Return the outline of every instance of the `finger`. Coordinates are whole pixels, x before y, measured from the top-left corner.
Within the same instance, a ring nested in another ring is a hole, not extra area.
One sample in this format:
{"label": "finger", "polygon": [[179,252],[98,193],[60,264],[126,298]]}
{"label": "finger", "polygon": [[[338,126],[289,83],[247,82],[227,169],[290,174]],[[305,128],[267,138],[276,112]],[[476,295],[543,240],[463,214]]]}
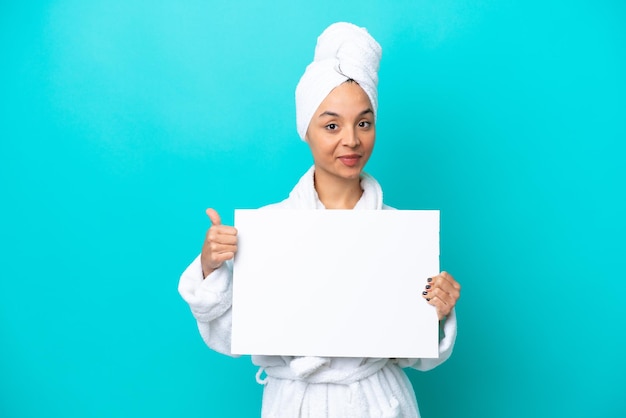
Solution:
{"label": "finger", "polygon": [[210,208],[208,208],[207,210],[206,208],[206,213],[213,225],[221,225],[221,219],[218,213],[214,209]]}
{"label": "finger", "polygon": [[453,286],[453,284],[448,281],[444,280],[438,280],[434,282],[434,285],[428,291],[433,292],[436,290],[449,295],[457,299],[460,295],[460,291]]}
{"label": "finger", "polygon": [[442,278],[441,279],[451,284],[455,289],[460,291],[460,284],[455,280],[453,276],[445,271],[443,271],[438,275]]}
{"label": "finger", "polygon": [[237,246],[216,246],[210,245],[206,254],[206,258],[203,258],[203,265],[206,265],[212,269],[218,268],[222,265],[224,261],[228,260],[233,259],[237,250]]}
{"label": "finger", "polygon": [[451,306],[455,305],[458,298],[456,295],[448,293],[444,291],[439,288],[437,288],[432,290],[432,291],[428,293],[427,297],[434,301],[435,299],[439,300],[446,305]]}
{"label": "finger", "polygon": [[237,250],[237,245],[222,244],[220,243],[212,242],[210,243],[209,244],[209,248],[211,252],[211,254],[213,254],[217,255],[229,252],[235,253]]}
{"label": "finger", "polygon": [[234,227],[220,226],[213,226],[207,231],[205,240],[207,244],[212,243],[218,244],[233,245],[237,245],[238,242],[237,231]]}
{"label": "finger", "polygon": [[237,245],[238,241],[236,234],[226,233],[222,233],[215,231],[210,231],[208,235],[208,241],[215,244],[230,245]]}
{"label": "finger", "polygon": [[215,261],[220,264],[228,260],[230,260],[234,258],[235,252],[225,252],[217,254],[214,257],[214,261]]}
{"label": "finger", "polygon": [[445,272],[443,272],[438,275],[428,279],[424,289],[428,290],[438,288],[442,289],[446,292],[451,294],[458,298],[460,294],[460,285],[456,282],[452,276]]}
{"label": "finger", "polygon": [[235,227],[231,226],[223,225],[219,225],[218,228],[219,233],[223,235],[237,235],[237,230]]}

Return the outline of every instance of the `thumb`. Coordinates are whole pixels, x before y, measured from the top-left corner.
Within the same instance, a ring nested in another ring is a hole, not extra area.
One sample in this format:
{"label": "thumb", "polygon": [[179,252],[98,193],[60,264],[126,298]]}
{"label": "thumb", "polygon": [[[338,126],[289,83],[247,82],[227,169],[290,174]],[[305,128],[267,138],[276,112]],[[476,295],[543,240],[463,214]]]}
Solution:
{"label": "thumb", "polygon": [[213,225],[221,225],[221,219],[218,213],[214,209],[210,208],[206,209],[206,213]]}

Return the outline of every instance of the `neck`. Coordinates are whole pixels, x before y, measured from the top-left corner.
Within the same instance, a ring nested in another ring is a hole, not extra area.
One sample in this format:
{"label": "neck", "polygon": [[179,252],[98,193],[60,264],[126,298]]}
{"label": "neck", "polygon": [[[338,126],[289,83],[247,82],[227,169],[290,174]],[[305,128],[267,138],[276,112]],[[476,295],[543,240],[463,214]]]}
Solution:
{"label": "neck", "polygon": [[343,179],[326,175],[322,170],[316,170],[314,176],[314,185],[320,200],[326,209],[353,209],[360,199],[363,193],[360,183],[360,178],[350,179]]}

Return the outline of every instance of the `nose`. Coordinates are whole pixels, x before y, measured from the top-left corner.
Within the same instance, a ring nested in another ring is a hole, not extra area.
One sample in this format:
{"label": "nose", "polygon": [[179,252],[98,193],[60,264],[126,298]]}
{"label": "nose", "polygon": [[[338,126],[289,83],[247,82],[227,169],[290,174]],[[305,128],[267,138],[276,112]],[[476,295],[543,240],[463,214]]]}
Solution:
{"label": "nose", "polygon": [[352,128],[353,129],[348,129],[345,131],[345,135],[343,135],[342,140],[342,144],[350,148],[355,148],[360,144],[360,140],[358,136],[358,133],[356,129]]}

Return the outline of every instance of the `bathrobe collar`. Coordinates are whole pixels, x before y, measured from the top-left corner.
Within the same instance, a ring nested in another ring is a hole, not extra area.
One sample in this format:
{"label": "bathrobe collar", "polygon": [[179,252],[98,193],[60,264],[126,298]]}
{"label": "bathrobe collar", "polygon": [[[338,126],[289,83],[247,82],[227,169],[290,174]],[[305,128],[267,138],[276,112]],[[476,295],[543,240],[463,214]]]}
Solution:
{"label": "bathrobe collar", "polygon": [[[295,208],[302,209],[326,209],[320,200],[314,185],[314,174],[315,168],[313,165],[300,179],[289,195],[289,200]],[[354,208],[360,210],[379,210],[383,208],[383,192],[378,182],[371,176],[364,172],[361,175],[361,187],[364,192]]]}

